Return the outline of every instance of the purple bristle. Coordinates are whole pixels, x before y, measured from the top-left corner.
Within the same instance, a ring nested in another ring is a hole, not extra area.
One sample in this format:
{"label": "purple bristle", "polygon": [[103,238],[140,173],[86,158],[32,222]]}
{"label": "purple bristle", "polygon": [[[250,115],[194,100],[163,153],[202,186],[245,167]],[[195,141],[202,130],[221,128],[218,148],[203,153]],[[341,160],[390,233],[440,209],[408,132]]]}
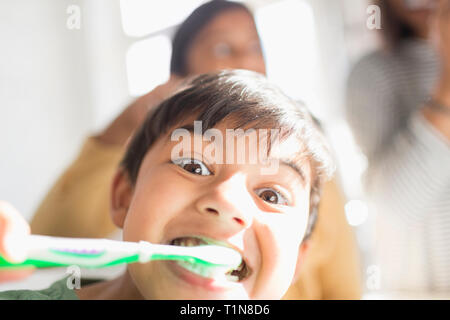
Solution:
{"label": "purple bristle", "polygon": [[78,254],[85,254],[94,255],[99,254],[103,252],[103,250],[90,249],[81,249],[81,250],[65,248],[58,248],[52,250],[63,252]]}

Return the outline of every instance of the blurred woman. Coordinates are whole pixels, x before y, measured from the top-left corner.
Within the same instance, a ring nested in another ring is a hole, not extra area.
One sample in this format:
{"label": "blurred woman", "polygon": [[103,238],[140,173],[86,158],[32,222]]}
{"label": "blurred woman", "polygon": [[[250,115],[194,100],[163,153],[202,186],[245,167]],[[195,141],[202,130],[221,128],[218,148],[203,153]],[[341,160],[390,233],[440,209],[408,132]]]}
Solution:
{"label": "blurred woman", "polygon": [[384,48],[368,55],[357,63],[350,75],[348,85],[347,115],[356,139],[369,161],[367,176],[367,193],[377,213],[377,255],[381,270],[381,279],[385,289],[406,290],[450,290],[450,163],[450,4],[448,0],[434,1],[379,0],[378,5],[382,8]]}
{"label": "blurred woman", "polygon": [[[215,0],[206,3],[195,10],[180,26],[173,39],[173,51],[171,59],[171,77],[169,81],[139,99],[125,110],[120,116],[99,135],[88,138],[77,159],[57,182],[42,203],[32,221],[31,228],[33,233],[59,236],[82,237],[107,237],[116,230],[109,216],[109,208],[108,197],[111,178],[122,156],[124,144],[143,119],[150,108],[156,105],[171,93],[183,77],[228,68],[248,69],[265,74],[265,64],[258,34],[252,14],[244,5],[234,2]],[[352,232],[345,220],[342,196],[335,182],[331,181],[325,187],[316,228],[311,239],[310,252],[302,269],[299,281],[288,294],[288,298],[345,299],[360,298],[360,284],[357,252]]]}

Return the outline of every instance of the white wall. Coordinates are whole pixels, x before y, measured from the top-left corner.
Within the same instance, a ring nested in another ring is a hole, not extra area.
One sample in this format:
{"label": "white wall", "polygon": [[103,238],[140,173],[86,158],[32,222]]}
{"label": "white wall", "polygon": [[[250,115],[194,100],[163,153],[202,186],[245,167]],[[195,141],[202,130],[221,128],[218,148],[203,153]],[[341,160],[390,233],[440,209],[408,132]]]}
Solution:
{"label": "white wall", "polygon": [[93,94],[91,96],[94,114],[93,117],[92,130],[97,131],[101,129],[105,126],[133,100],[128,93],[128,82],[126,68],[126,53],[132,42],[123,32],[119,0],[83,0],[81,5],[83,12],[84,23],[83,28],[85,36],[87,62],[90,75],[90,87]]}
{"label": "white wall", "polygon": [[[109,12],[118,10],[118,6],[106,6],[109,1],[23,0],[8,0],[0,2],[0,181],[0,199],[8,200],[15,205],[26,218],[30,219],[38,204],[56,179],[78,152],[84,137],[93,129],[98,128],[107,121],[107,116],[117,111],[127,98],[126,77],[120,78],[120,71],[108,69],[109,65],[121,69],[120,63],[116,63],[117,54],[108,54],[118,48],[110,46],[107,38],[103,42],[98,32],[108,32],[109,21],[103,17],[116,17]],[[68,6],[73,4],[81,6],[81,30],[69,30],[66,26],[66,21],[69,16],[66,12]],[[92,2],[97,6],[104,6],[103,11],[93,19],[88,15]],[[93,69],[96,73],[95,81],[102,84],[93,87]],[[98,99],[98,92],[108,98]],[[109,113],[105,110],[110,106],[113,111]],[[110,31],[117,34],[118,30],[112,29]],[[107,60],[107,66],[101,64]]]}

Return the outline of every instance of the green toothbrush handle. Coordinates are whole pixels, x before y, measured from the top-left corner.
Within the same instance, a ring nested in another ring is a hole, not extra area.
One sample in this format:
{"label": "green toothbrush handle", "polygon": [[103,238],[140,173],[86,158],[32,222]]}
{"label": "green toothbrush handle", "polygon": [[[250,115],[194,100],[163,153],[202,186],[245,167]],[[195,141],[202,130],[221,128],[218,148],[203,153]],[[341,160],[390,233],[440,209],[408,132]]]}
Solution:
{"label": "green toothbrush handle", "polygon": [[13,269],[29,267],[45,268],[52,267],[57,267],[64,266],[64,264],[62,264],[50,262],[38,260],[28,259],[21,263],[14,263],[10,262],[5,259],[0,255],[0,270],[5,269]]}
{"label": "green toothbrush handle", "polygon": [[35,259],[28,259],[21,263],[12,263],[6,260],[0,255],[0,271],[9,269],[18,269],[28,267],[43,268],[60,267],[73,265],[77,265],[81,267],[88,268],[99,268],[108,267],[121,264],[128,263],[133,263],[138,261],[139,257],[136,253],[136,255],[127,256],[116,259],[113,259],[106,261],[90,263],[91,257],[80,257],[80,255],[73,254],[73,260],[62,263],[48,261]]}

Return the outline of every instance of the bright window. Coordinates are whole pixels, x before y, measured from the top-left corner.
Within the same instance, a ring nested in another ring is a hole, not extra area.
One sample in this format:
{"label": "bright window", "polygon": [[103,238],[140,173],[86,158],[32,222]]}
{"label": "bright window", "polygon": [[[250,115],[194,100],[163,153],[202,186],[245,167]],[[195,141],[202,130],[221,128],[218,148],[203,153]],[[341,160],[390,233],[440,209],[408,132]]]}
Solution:
{"label": "bright window", "polygon": [[181,23],[195,8],[207,0],[165,0],[161,1],[151,0],[120,0],[120,6],[122,18],[122,24],[125,34],[132,37],[142,37]]}
{"label": "bright window", "polygon": [[255,12],[255,18],[264,48],[266,57],[268,77],[274,82],[278,84],[285,92],[293,98],[301,100],[307,103],[308,105],[315,104],[315,98],[317,95],[318,69],[318,52],[317,48],[314,15],[310,6],[307,2],[299,0],[284,0],[262,7]]}

